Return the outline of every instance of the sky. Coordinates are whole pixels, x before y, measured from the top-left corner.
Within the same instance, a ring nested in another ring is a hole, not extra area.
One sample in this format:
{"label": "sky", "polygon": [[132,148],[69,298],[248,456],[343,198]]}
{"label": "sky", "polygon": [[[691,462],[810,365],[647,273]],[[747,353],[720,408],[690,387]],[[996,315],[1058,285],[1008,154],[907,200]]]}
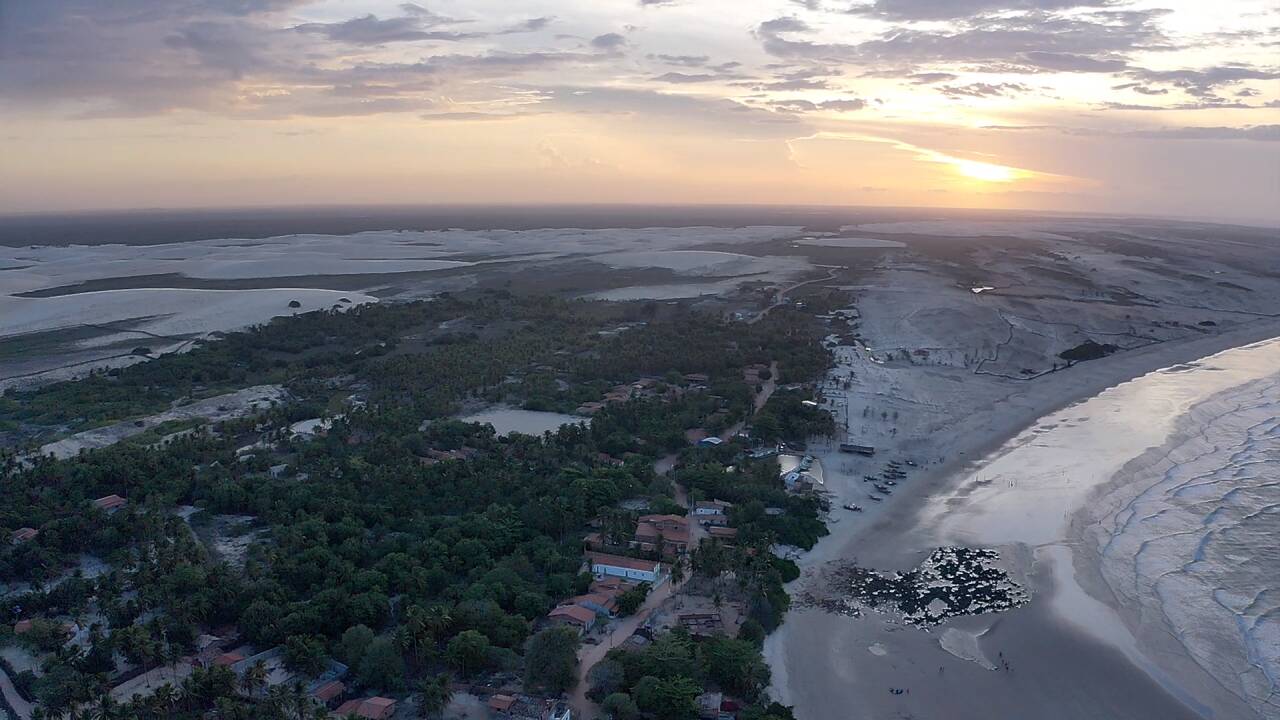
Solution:
{"label": "sky", "polygon": [[1134,214],[1280,224],[1280,2],[1265,0],[444,0],[414,3],[369,0],[0,0],[0,213],[101,209],[346,204],[517,203],[711,203],[969,207]]}

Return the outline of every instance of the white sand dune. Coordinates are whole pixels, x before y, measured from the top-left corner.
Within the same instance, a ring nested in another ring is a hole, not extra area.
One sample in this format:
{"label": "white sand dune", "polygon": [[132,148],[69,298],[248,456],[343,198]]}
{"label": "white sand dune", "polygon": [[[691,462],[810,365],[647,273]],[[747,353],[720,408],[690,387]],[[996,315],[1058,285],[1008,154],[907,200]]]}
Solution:
{"label": "white sand dune", "polygon": [[294,235],[252,240],[227,239],[140,246],[116,244],[85,246],[0,247],[0,293],[14,294],[97,279],[173,273],[202,279],[236,279],[427,271],[470,266],[472,262],[455,259],[459,255],[506,257],[535,255],[542,258],[624,252],[673,250],[706,244],[754,242],[791,236],[800,228],[761,226],[741,228],[688,227],[682,228],[489,230],[373,231],[344,235]]}
{"label": "white sand dune", "polygon": [[[165,336],[194,335],[217,331],[227,331],[267,321],[273,317],[300,313],[337,306],[346,307],[376,301],[373,297],[357,293],[310,289],[212,290],[162,288],[115,290],[42,298],[0,297],[0,338],[29,333],[127,321],[134,337],[144,338],[146,334]],[[291,301],[299,302],[300,308],[290,308]],[[90,342],[101,344],[106,341],[101,337]],[[350,304],[339,302],[343,298],[350,300]]]}
{"label": "white sand dune", "polygon": [[795,242],[800,245],[845,248],[905,248],[905,244],[899,241],[865,237],[838,237],[819,236],[815,237],[805,237]]}

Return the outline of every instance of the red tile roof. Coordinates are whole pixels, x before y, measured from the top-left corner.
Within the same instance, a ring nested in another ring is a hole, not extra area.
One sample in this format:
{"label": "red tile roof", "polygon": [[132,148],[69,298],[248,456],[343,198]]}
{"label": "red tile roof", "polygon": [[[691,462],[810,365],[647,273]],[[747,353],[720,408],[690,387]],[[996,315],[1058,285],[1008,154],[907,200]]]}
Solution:
{"label": "red tile roof", "polygon": [[19,620],[14,626],[13,630],[14,634],[22,634],[30,631],[33,626],[33,621],[30,619],[26,619],[22,620]]}
{"label": "red tile roof", "polygon": [[396,701],[391,699],[379,697],[373,697],[364,699],[350,700],[339,706],[335,712],[338,717],[345,717],[352,714],[370,720],[385,720],[391,717],[394,712]]}
{"label": "red tile roof", "polygon": [[601,553],[586,553],[592,565],[600,564],[648,572],[656,572],[659,566],[659,561],[637,559]]}
{"label": "red tile roof", "polygon": [[24,527],[14,531],[11,535],[11,541],[15,543],[25,542],[35,538],[39,534],[37,530],[28,527]]}
{"label": "red tile roof", "polygon": [[113,494],[95,500],[94,505],[101,509],[106,510],[115,509],[124,506],[127,501],[123,497]]}
{"label": "red tile roof", "polygon": [[552,619],[561,619],[567,621],[586,627],[594,623],[596,616],[595,612],[587,608],[576,605],[564,605],[556,608],[549,613],[548,617]]}
{"label": "red tile roof", "polygon": [[322,685],[311,693],[313,697],[323,703],[327,703],[331,701],[342,694],[346,689],[345,685],[341,681],[335,680]]}

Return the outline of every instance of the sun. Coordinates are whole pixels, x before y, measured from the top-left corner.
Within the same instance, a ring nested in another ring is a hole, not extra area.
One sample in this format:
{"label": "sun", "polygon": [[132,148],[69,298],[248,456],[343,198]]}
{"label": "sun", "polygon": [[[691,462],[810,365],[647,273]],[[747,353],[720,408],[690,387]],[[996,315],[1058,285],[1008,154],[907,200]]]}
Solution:
{"label": "sun", "polygon": [[982,162],[960,159],[953,162],[959,173],[969,178],[986,182],[994,182],[1007,183],[1018,179],[1020,173],[1015,168]]}

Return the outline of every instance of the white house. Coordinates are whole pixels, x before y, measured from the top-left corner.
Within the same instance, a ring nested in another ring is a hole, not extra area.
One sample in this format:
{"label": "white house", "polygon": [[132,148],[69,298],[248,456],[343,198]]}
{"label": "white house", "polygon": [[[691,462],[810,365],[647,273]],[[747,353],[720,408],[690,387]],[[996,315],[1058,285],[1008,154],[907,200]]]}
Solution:
{"label": "white house", "polygon": [[644,560],[600,553],[587,553],[592,573],[598,576],[610,576],[653,584],[657,584],[662,576],[661,562],[652,560]]}

